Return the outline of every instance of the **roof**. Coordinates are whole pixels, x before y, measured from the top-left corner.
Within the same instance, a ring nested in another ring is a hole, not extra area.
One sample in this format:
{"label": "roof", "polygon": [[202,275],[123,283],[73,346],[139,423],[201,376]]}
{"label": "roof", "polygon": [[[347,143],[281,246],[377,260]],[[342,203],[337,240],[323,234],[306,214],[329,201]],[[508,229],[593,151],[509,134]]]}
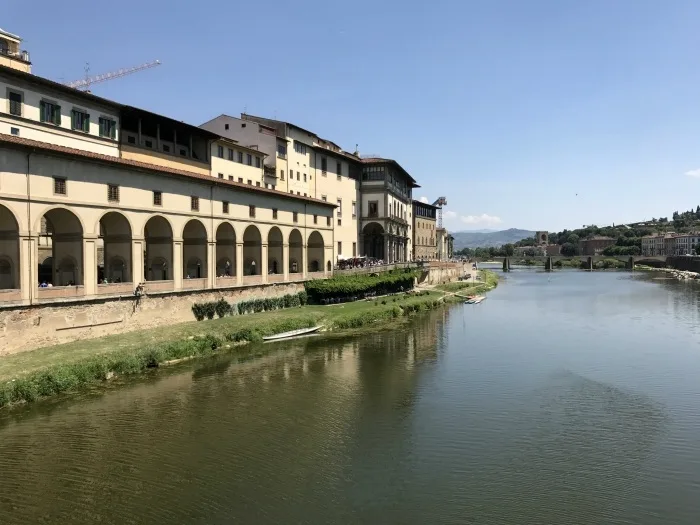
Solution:
{"label": "roof", "polygon": [[416,182],[416,180],[396,161],[392,159],[376,157],[370,157],[366,158],[362,158],[361,161],[364,164],[392,164],[402,171],[410,181],[412,185],[412,187],[416,188],[420,187]]}
{"label": "roof", "polygon": [[126,167],[130,167],[157,173],[166,173],[219,186],[229,187],[255,193],[320,205],[336,209],[337,205],[314,198],[298,196],[284,192],[245,184],[183,170],[154,165],[148,163],[104,155],[28,139],[0,133],[0,145],[8,144],[60,154],[76,156],[85,159]]}
{"label": "roof", "polygon": [[[245,113],[241,113],[241,120],[247,120],[257,122],[264,125],[264,122],[259,122],[259,120],[263,121],[272,122],[279,124],[283,124],[287,126],[293,127],[304,132],[317,137],[319,136],[315,133],[292,123],[275,119],[271,119],[264,117],[257,116]],[[285,136],[280,138],[286,138]]]}
{"label": "roof", "polygon": [[121,105],[122,113],[123,116],[131,112],[144,114],[158,120],[165,121],[175,126],[190,128],[191,131],[213,140],[221,139],[221,135],[209,131],[194,125],[165,116],[146,110],[126,105]]}
{"label": "roof", "polygon": [[19,36],[6,31],[1,28],[0,29],[0,35],[5,36],[19,41],[23,41],[22,40]]}
{"label": "roof", "polygon": [[422,201],[413,199],[413,201],[412,199],[413,204],[417,204],[423,206],[435,209],[439,209],[440,207],[432,204],[426,203]]}

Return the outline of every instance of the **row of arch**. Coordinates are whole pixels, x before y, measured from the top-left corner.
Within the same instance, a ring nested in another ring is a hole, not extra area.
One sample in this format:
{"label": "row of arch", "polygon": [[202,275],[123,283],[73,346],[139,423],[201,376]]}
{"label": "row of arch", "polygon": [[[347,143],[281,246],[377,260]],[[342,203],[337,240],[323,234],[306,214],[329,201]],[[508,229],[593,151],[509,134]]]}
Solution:
{"label": "row of arch", "polygon": [[[309,272],[329,270],[330,260],[324,265],[325,247],[322,235],[314,229],[305,241],[299,229],[293,229],[286,239],[279,227],[271,227],[264,241],[258,226],[247,225],[240,241],[232,224],[224,222],[217,227],[215,234],[215,265],[216,277],[233,277],[241,267],[243,275],[260,275],[266,265],[268,274],[303,273],[304,265]],[[78,217],[70,209],[54,208],[44,213],[39,243],[45,254],[40,253],[38,276],[39,286],[67,286],[84,284],[83,254],[83,227]],[[99,237],[103,252],[103,266],[98,268],[98,282],[116,283],[133,281],[132,227],[126,216],[116,211],[109,211],[102,216],[99,223]],[[174,280],[174,236],[170,222],[162,216],[153,216],[146,222],[143,233],[144,241],[143,275],[146,281]],[[209,242],[206,228],[200,220],[192,218],[185,224],[182,234],[182,279],[198,279],[210,277]],[[0,204],[0,289],[19,289],[20,276],[19,231],[17,220],[9,209]],[[263,244],[267,246],[267,264],[263,265]],[[288,259],[284,260],[284,245],[288,245]],[[238,257],[242,257],[242,265],[236,263]],[[240,253],[236,247],[243,245]]]}

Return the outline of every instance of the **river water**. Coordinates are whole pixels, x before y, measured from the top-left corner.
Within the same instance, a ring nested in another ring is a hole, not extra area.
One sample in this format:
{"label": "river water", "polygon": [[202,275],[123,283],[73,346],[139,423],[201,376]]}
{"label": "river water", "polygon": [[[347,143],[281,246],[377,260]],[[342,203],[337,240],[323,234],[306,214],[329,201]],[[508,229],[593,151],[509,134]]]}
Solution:
{"label": "river water", "polygon": [[190,523],[448,524],[700,524],[700,287],[653,277],[649,274],[563,271],[550,274],[528,270],[512,272],[483,304],[459,306],[422,315],[409,327],[335,340],[316,338],[281,344],[263,359],[241,363],[228,356],[186,364],[113,388],[0,413],[0,524]]}

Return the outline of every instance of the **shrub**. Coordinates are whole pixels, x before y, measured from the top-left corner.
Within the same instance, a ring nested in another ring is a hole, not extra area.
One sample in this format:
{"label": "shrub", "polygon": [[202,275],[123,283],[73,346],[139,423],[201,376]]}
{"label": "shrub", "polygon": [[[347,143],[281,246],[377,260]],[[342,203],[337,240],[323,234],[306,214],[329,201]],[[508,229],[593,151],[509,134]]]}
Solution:
{"label": "shrub", "polygon": [[216,315],[220,318],[224,317],[231,314],[233,310],[231,305],[224,299],[220,298],[215,305],[215,309]]}
{"label": "shrub", "polygon": [[382,305],[386,305],[387,303],[387,302],[384,298],[381,302]]}
{"label": "shrub", "polygon": [[330,279],[306,281],[305,286],[309,302],[316,304],[322,304],[323,299],[352,300],[360,298],[399,292],[412,289],[417,272],[410,270],[396,270],[389,272],[384,272],[380,274],[364,275],[337,276]]}

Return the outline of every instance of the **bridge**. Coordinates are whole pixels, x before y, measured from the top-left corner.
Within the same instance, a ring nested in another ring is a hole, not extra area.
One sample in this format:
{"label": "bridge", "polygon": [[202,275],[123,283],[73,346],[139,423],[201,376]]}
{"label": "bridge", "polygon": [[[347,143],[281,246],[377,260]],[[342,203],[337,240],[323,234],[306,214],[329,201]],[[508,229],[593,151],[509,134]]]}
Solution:
{"label": "bridge", "polygon": [[[588,270],[593,270],[595,262],[606,260],[617,260],[625,263],[626,268],[633,270],[635,265],[640,263],[649,262],[656,266],[660,262],[665,264],[667,261],[667,256],[647,256],[643,255],[633,256],[606,256],[602,255],[586,256],[565,256],[561,255],[545,256],[517,256],[501,256],[491,257],[486,260],[493,261],[503,261],[503,271],[509,271],[511,267],[511,260],[539,261],[544,262],[545,270],[553,270],[556,260],[578,260],[586,263]],[[477,259],[477,262],[483,262],[483,259]]]}

